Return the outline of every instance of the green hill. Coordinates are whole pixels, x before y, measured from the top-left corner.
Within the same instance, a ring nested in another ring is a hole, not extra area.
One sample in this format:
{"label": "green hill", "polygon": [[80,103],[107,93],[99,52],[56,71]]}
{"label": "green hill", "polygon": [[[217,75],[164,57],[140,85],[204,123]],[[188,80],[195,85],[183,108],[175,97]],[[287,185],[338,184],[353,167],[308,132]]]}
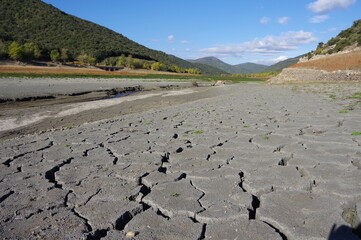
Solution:
{"label": "green hill", "polygon": [[224,62],[215,57],[205,57],[200,59],[192,60],[187,60],[193,63],[200,63],[208,65],[222,70],[226,72],[231,74],[236,73],[256,73],[263,72],[263,70],[267,68],[267,66],[259,64],[250,63],[246,63],[235,65],[231,65]]}
{"label": "green hill", "polygon": [[83,53],[95,58],[99,62],[108,57],[124,55],[131,55],[135,58],[158,61],[169,66],[175,65],[184,68],[198,68],[205,74],[220,74],[225,72],[214,68],[200,64],[194,64],[174,56],[163,52],[150,49],[135,42],[118,33],[94,23],[81,19],[63,12],[56,8],[39,0],[0,0],[0,43],[9,45],[13,41],[23,44],[32,42],[38,45],[42,52],[41,54],[43,58],[49,58],[50,52],[55,49],[67,49],[67,54],[69,59],[74,59],[78,56]]}

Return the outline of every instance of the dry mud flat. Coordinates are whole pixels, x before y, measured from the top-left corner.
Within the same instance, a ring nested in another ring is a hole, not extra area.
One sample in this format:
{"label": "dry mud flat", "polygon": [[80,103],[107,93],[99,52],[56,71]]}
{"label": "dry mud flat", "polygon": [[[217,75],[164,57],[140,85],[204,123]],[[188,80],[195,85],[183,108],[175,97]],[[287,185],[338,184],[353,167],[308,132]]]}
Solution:
{"label": "dry mud flat", "polygon": [[268,86],[264,84],[241,84],[221,87],[230,92],[222,95],[173,106],[91,123],[70,129],[26,136],[1,142],[0,151],[1,166],[0,183],[0,235],[5,239],[285,239],[359,239],[356,234],[360,235],[361,199],[361,136],[354,133],[361,132],[361,108],[358,98],[347,98],[354,93],[361,92],[361,85],[340,85]]}

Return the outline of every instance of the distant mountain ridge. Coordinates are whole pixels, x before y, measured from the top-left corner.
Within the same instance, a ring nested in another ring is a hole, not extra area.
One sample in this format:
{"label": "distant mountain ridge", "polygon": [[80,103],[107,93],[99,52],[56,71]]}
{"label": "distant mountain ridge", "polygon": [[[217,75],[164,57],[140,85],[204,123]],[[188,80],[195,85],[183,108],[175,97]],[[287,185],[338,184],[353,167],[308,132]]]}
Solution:
{"label": "distant mountain ridge", "polygon": [[253,73],[259,73],[264,72],[279,71],[286,67],[287,67],[298,62],[299,58],[303,56],[304,55],[293,58],[290,58],[286,60],[282,61],[270,66],[260,64],[250,63],[245,63],[234,65],[228,64],[215,57],[207,57],[201,58],[194,60],[187,60],[193,63],[199,63],[208,65],[222,70],[226,72],[231,74],[240,73],[244,73],[248,74]]}

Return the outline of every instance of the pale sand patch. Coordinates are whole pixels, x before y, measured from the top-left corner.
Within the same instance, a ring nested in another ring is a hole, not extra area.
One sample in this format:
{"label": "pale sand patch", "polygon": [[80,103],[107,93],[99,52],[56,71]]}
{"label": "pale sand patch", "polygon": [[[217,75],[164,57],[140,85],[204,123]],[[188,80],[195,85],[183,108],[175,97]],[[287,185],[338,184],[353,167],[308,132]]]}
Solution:
{"label": "pale sand patch", "polygon": [[70,104],[66,106],[67,109],[60,111],[56,113],[53,111],[49,111],[37,113],[31,115],[14,118],[8,118],[0,119],[0,131],[10,130],[36,123],[48,118],[60,118],[68,116],[77,114],[85,111],[104,108],[110,107],[125,102],[129,102],[148,98],[156,96],[167,97],[174,96],[178,96],[188,94],[195,93],[196,91],[189,89],[185,89],[181,90],[177,90],[164,93],[160,92],[156,93],[151,93],[140,95],[136,95],[118,98],[107,99],[87,102]]}
{"label": "pale sand patch", "polygon": [[163,95],[162,97],[175,96],[188,94],[195,93],[195,91],[191,89],[185,89],[181,90],[171,91]]}
{"label": "pale sand patch", "polygon": [[29,117],[24,119],[25,118],[19,117],[21,118],[10,118],[0,119],[0,131],[2,131],[14,129],[16,128],[25,126],[38,122],[47,118],[51,116],[50,115],[45,113],[36,113],[38,114],[34,114]]}

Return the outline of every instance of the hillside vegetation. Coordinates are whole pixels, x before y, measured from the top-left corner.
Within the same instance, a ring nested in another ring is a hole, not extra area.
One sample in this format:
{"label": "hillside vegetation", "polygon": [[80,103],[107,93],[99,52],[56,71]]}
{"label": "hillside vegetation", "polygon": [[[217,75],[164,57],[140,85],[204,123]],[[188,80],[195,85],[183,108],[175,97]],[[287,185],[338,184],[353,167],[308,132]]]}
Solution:
{"label": "hillside vegetation", "polygon": [[309,59],[316,55],[321,55],[337,53],[343,50],[348,47],[357,46],[361,46],[361,19],[359,20],[354,21],[353,25],[349,28],[340,32],[336,37],[332,38],[326,43],[320,42],[318,45],[316,50],[311,52],[307,54],[308,59]]}
{"label": "hillside vegetation", "polygon": [[[13,57],[13,59],[25,58],[34,58],[63,60],[65,61],[70,60],[81,59],[89,63],[100,62],[109,57],[118,57],[122,55],[128,56],[132,55],[133,59],[140,59],[159,62],[170,68],[174,66],[184,69],[198,68],[203,74],[221,74],[225,72],[209,66],[200,64],[194,64],[163,52],[150,49],[143,46],[135,42],[116,32],[91,22],[76,17],[63,12],[56,8],[39,0],[0,0],[0,57]],[[23,49],[22,55],[16,55],[16,49]],[[12,43],[13,52],[7,51]]]}

